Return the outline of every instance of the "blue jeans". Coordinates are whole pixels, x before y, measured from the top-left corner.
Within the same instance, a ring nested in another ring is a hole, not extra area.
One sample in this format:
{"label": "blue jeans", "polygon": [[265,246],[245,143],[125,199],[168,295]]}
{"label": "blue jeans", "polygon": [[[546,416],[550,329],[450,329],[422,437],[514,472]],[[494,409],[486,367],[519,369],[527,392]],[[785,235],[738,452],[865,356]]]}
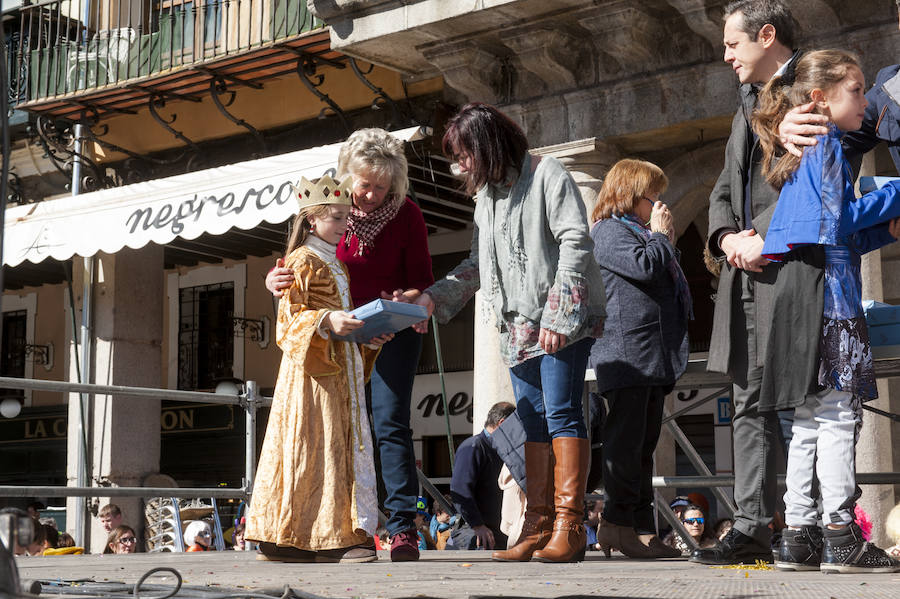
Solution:
{"label": "blue jeans", "polygon": [[415,457],[410,426],[410,409],[413,384],[424,337],[410,328],[400,332],[389,342],[384,345],[375,363],[370,383],[372,422],[385,494],[383,505],[390,515],[386,527],[390,536],[415,527],[414,521],[419,486],[416,470]]}
{"label": "blue jeans", "polygon": [[587,438],[582,399],[586,366],[593,339],[584,338],[555,353],[535,357],[509,369],[517,404],[517,412],[525,430],[527,441],[546,443],[557,437],[570,437]]}

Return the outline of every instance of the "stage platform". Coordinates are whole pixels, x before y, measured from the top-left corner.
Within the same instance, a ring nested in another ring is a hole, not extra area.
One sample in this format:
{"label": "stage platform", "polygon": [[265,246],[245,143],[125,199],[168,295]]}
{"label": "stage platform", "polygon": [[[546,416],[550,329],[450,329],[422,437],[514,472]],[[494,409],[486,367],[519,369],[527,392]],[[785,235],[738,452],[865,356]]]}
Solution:
{"label": "stage platform", "polygon": [[[427,551],[419,562],[391,564],[388,555],[382,551],[377,562],[362,564],[288,564],[256,561],[254,552],[231,552],[69,556],[16,558],[22,580],[62,581],[83,580],[76,597],[129,597],[130,587],[150,569],[164,567],[177,569],[185,584],[177,597],[219,598],[236,590],[282,597],[285,585],[291,587],[299,599],[334,598],[400,598],[429,597],[455,599],[475,597],[521,597],[548,598],[586,596],[596,597],[701,599],[706,598],[804,598],[817,599],[863,597],[867,599],[897,599],[900,595],[900,574],[826,575],[818,572],[790,573],[777,571],[725,569],[692,564],[682,559],[647,561],[630,560],[614,554],[610,560],[595,552],[579,564],[507,563],[492,562],[484,551]],[[175,576],[163,573],[146,581],[153,586],[140,592],[141,599],[161,598],[167,594],[160,585],[174,587]],[[57,596],[52,585],[44,585],[41,597]],[[71,588],[63,596],[76,598]]]}

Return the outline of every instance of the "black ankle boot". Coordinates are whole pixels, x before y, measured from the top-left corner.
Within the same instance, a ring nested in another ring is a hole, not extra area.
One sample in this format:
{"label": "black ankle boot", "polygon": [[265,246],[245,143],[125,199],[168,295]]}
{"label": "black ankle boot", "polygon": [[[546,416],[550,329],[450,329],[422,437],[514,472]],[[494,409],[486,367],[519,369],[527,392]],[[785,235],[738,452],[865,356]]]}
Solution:
{"label": "black ankle boot", "polygon": [[806,525],[797,530],[787,528],[782,531],[782,535],[774,563],[778,570],[801,571],[819,570],[820,566],[823,547],[823,531],[816,525]]}
{"label": "black ankle boot", "polygon": [[864,540],[862,533],[858,525],[854,522],[844,528],[838,529],[824,529],[824,548],[820,568],[822,572],[855,573],[890,573],[900,571],[900,563],[887,555],[885,551]]}

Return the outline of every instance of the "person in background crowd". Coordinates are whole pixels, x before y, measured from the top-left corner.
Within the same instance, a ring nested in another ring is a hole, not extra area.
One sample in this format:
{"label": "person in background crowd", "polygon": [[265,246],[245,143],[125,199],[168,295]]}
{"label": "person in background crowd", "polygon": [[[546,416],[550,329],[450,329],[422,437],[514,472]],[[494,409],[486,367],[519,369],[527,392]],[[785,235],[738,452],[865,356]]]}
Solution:
{"label": "person in background crowd", "polygon": [[[430,535],[434,542],[436,550],[444,550],[451,535],[452,528],[459,520],[458,514],[452,514],[445,510],[439,502],[435,501],[434,506],[434,515],[431,520],[430,525]],[[444,496],[448,501],[452,503],[451,496]]]}
{"label": "person in background crowd", "polygon": [[732,527],[734,522],[731,518],[720,518],[715,524],[713,528],[714,533],[714,537],[719,540],[723,538]]}
{"label": "person in background crowd", "polygon": [[[403,142],[381,129],[362,129],[353,133],[341,147],[338,160],[337,176],[342,179],[348,174],[353,177],[352,206],[345,234],[337,245],[336,256],[348,269],[353,306],[359,307],[378,298],[390,299],[390,294],[399,289],[423,289],[434,282],[425,223],[421,210],[408,196],[407,162]],[[411,329],[405,329],[383,346],[376,361],[366,392],[377,449],[378,469],[385,494],[383,505],[389,516],[387,527],[392,537],[391,561],[418,560],[417,534],[414,522],[418,484],[410,423],[410,407],[414,380],[422,344],[422,335]],[[293,283],[293,271],[276,266],[267,276],[266,286],[277,297]]]}
{"label": "person in background crowd", "polygon": [[186,552],[200,552],[213,550],[212,544],[213,543],[211,526],[206,521],[200,520],[191,521],[185,529],[183,536]]}
{"label": "person in background crowd", "polygon": [[515,406],[508,402],[498,402],[489,409],[482,432],[463,441],[456,452],[450,490],[452,500],[464,523],[453,535],[453,544],[458,549],[493,549],[498,546],[505,547],[508,539],[500,530],[502,499],[498,478],[504,462],[491,444],[491,437],[508,416],[515,411]]}
{"label": "person in background crowd", "polygon": [[[124,525],[119,525],[110,532],[107,540],[106,547],[103,552],[105,554],[128,554],[137,552],[137,538],[135,532],[130,526]],[[184,535],[187,536],[187,530]]]}
{"label": "person in background crowd", "polygon": [[588,550],[599,550],[600,548],[597,542],[597,527],[600,522],[600,516],[604,502],[592,500],[585,503],[585,518],[584,523],[587,535],[587,540],[586,542]]}
{"label": "person in background crowd", "polygon": [[123,516],[119,507],[115,504],[109,503],[101,508],[98,514],[98,517],[105,531],[109,533],[119,526],[123,524]]}
{"label": "person in background crowd", "polygon": [[[481,289],[500,332],[500,352],[510,371],[519,415],[529,440],[525,445],[528,510],[519,542],[511,549],[492,553],[495,560],[565,562],[582,560],[587,542],[582,520],[590,448],[583,413],[583,379],[591,343],[602,333],[605,299],[601,275],[591,253],[593,244],[588,234],[587,217],[580,191],[565,167],[555,158],[530,155],[527,140],[520,127],[494,107],[478,102],[465,105],[449,122],[442,143],[445,154],[454,160],[466,177],[466,190],[476,197],[475,226],[469,257],[418,297],[416,302],[444,323],[451,318]],[[426,320],[415,327],[422,333],[428,328]]]}
{"label": "person in background crowd", "polygon": [[46,505],[39,501],[33,501],[28,504],[26,510],[29,516],[36,519],[40,519],[40,512],[45,509],[46,509]]}
{"label": "person in background crowd", "polygon": [[646,161],[627,159],[617,162],[607,174],[592,213],[594,254],[602,274],[606,296],[607,318],[603,337],[594,342],[588,364],[595,370],[598,391],[609,404],[602,428],[602,478],[606,495],[602,517],[597,528],[597,542],[609,554],[610,548],[617,548],[630,558],[676,558],[677,553],[656,536],[652,488],[653,456],[661,430],[664,400],[686,368],[689,353],[687,327],[694,314],[688,283],[679,263],[680,252],[675,248],[675,224],[669,208],[659,199],[668,186],[668,178],[658,166]]}
{"label": "person in background crowd", "polygon": [[245,534],[245,518],[241,518],[239,522],[235,525],[233,533],[233,549],[242,551],[246,549]]}
{"label": "person in background crowd", "polygon": [[59,534],[57,544],[57,548],[64,548],[75,547],[75,540],[68,532],[63,532]]}
{"label": "person in background crowd", "polygon": [[[700,548],[706,548],[715,545],[716,539],[708,530],[706,524],[706,518],[702,509],[698,505],[690,504],[685,508],[681,521],[688,533]],[[667,545],[679,551],[680,555],[690,555],[692,551],[690,547],[674,529],[663,541]]]}

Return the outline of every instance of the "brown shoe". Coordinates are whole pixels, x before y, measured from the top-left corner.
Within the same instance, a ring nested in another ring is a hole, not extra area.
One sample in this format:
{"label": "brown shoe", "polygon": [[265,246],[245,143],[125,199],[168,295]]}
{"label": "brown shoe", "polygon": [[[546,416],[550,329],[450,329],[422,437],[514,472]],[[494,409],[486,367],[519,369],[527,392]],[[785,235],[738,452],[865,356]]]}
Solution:
{"label": "brown shoe", "polygon": [[641,543],[649,548],[651,554],[650,558],[671,558],[682,557],[681,552],[677,549],[664,544],[658,536],[654,534],[646,534],[638,536]]}
{"label": "brown shoe", "polygon": [[273,543],[264,542],[260,542],[258,551],[256,556],[256,560],[263,561],[275,561],[293,563],[310,563],[315,562],[316,552],[304,550],[288,546],[278,546]]}
{"label": "brown shoe", "polygon": [[320,563],[361,563],[377,561],[377,554],[373,545],[358,545],[354,547],[315,551],[315,562]]}
{"label": "brown shoe", "polygon": [[525,519],[521,533],[515,545],[507,550],[493,552],[492,559],[496,561],[529,561],[535,550],[543,548],[550,539],[552,528],[553,509],[552,505],[553,491],[551,472],[553,455],[549,443],[526,442],[524,446],[525,452],[526,480],[526,508]]}
{"label": "brown shoe", "polygon": [[555,458],[554,478],[555,498],[555,519],[551,538],[543,549],[536,550],[533,555],[534,560],[545,562],[570,562],[583,560],[586,547],[586,533],[583,521],[584,498],[590,450],[590,442],[586,439],[571,437],[557,437],[552,440],[553,454]]}

